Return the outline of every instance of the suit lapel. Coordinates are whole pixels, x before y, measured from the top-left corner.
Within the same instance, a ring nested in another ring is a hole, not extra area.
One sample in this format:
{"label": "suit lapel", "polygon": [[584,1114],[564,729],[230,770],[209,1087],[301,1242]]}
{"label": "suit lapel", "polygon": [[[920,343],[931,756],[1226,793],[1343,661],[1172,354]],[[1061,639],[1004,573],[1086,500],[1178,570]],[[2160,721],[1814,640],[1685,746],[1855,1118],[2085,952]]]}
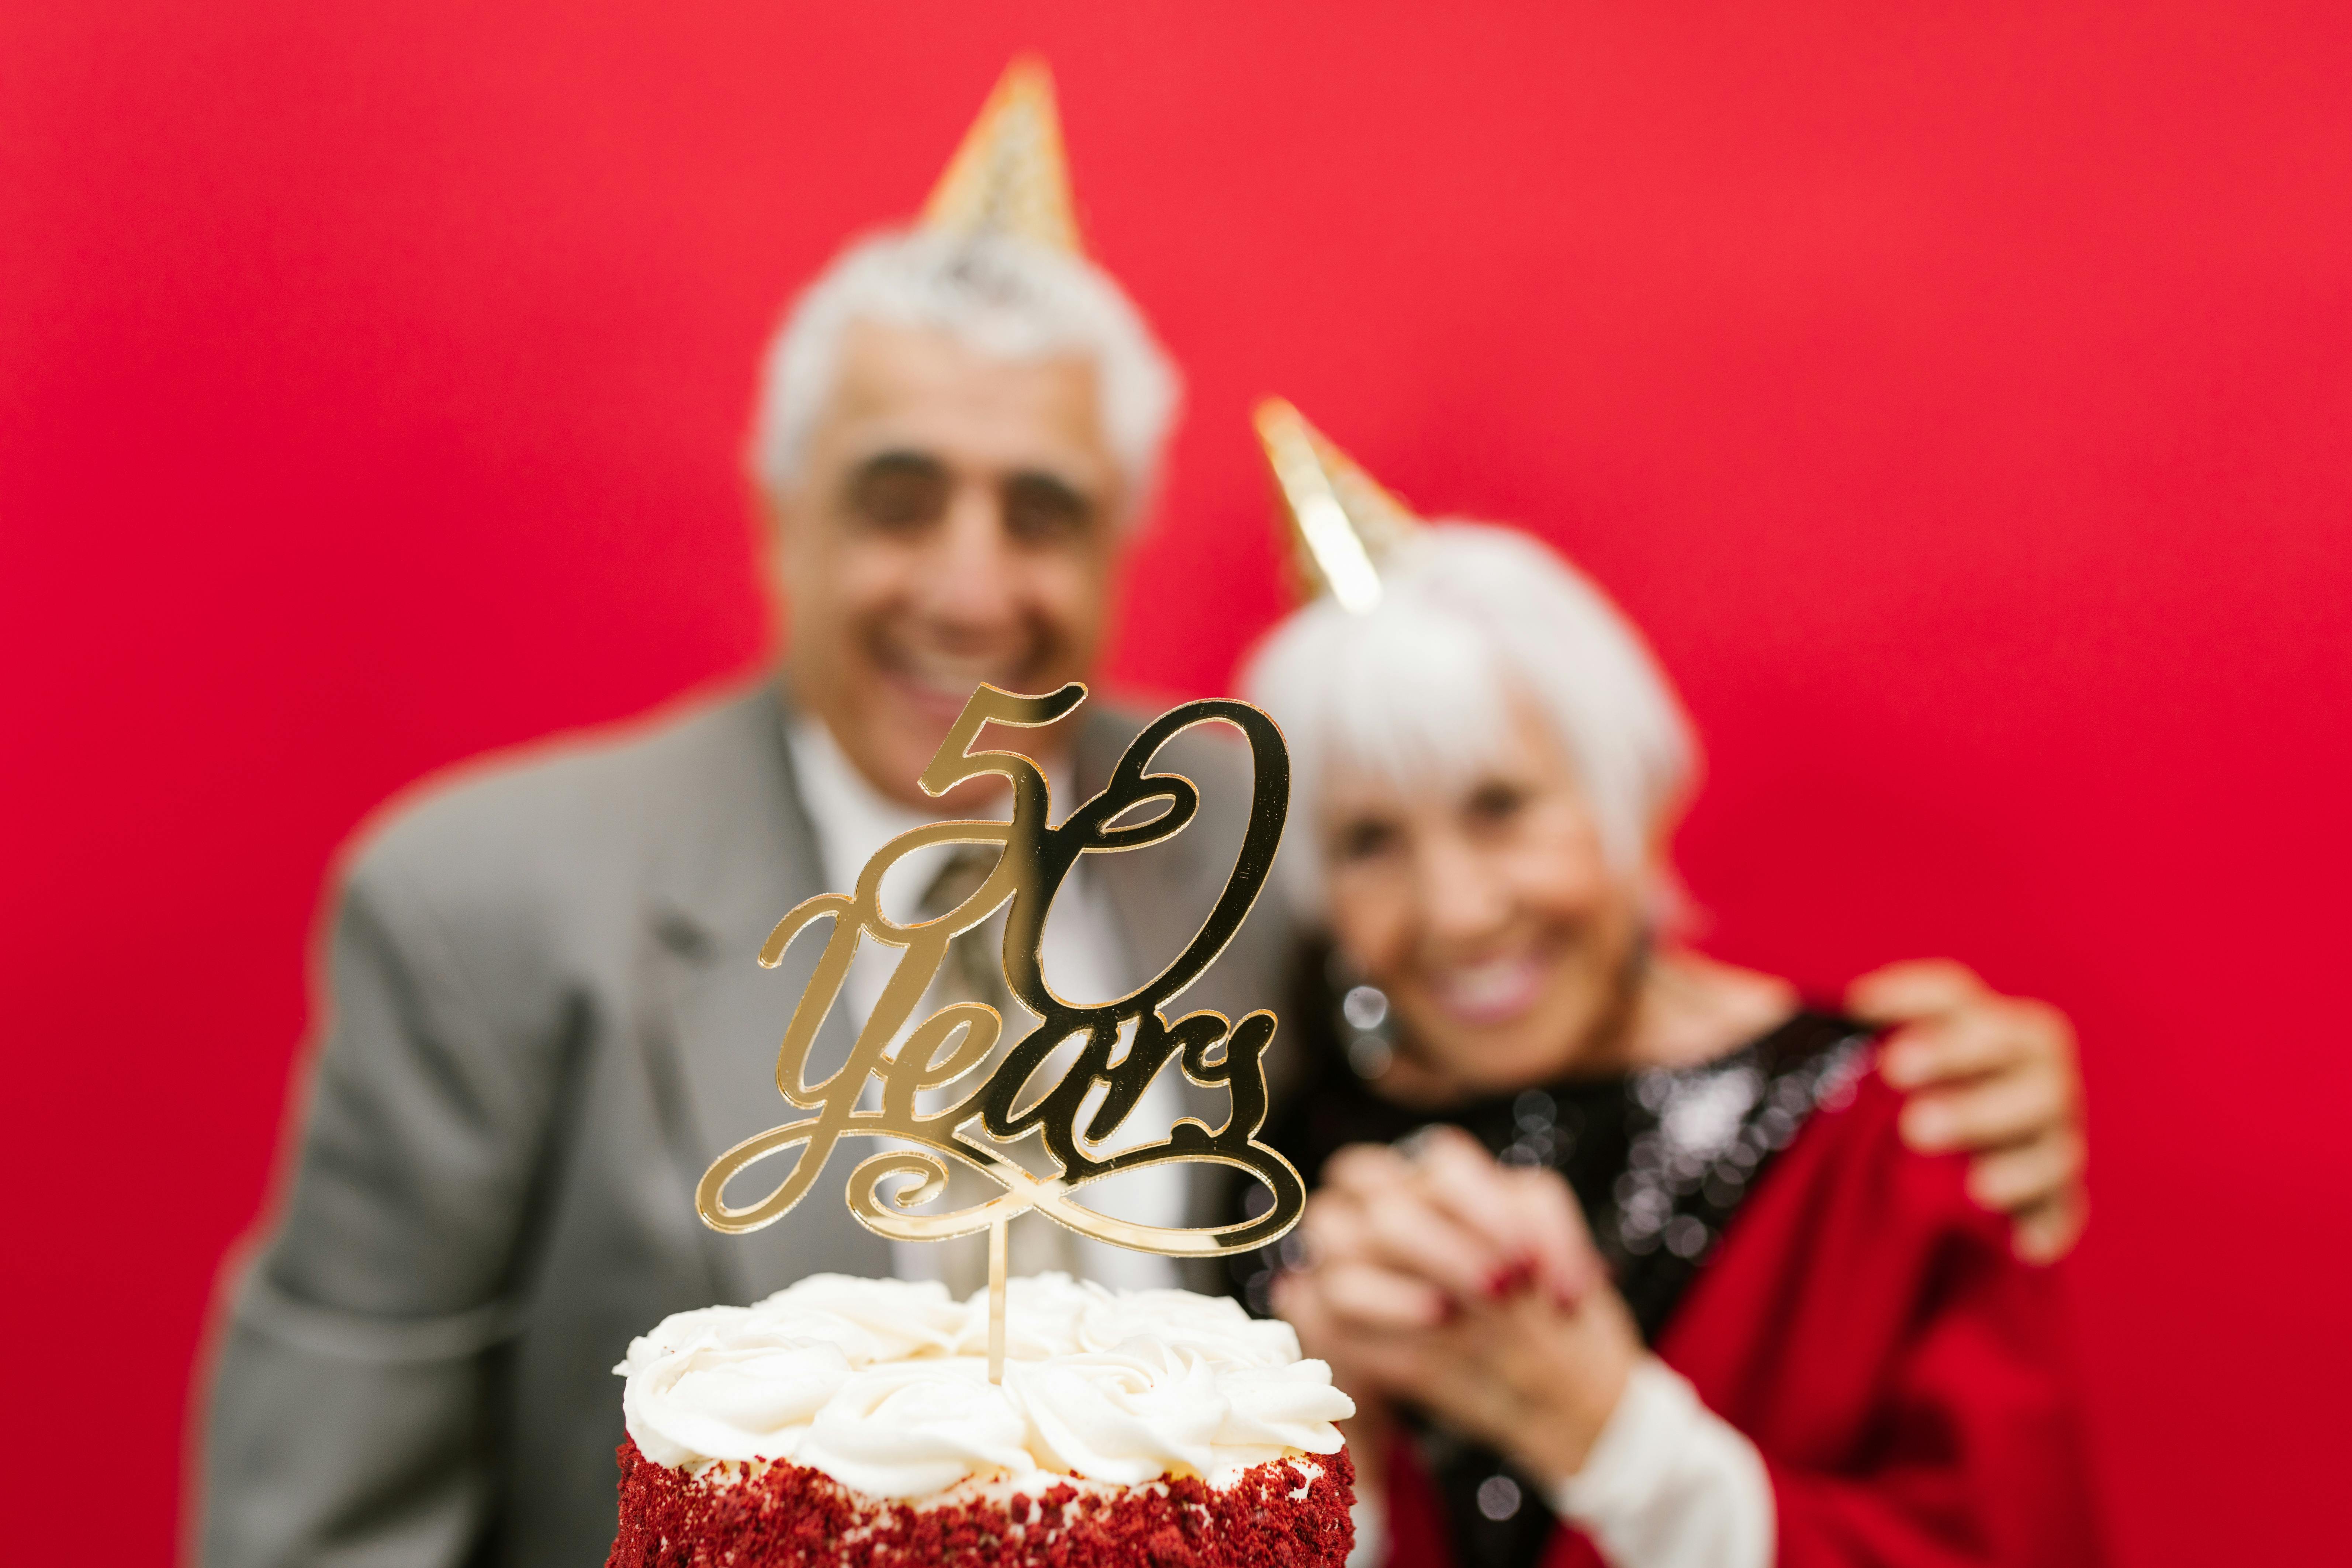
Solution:
{"label": "suit lapel", "polygon": [[[725,1148],[800,1113],[772,1086],[776,1047],[821,950],[823,930],[803,936],[773,971],[759,966],[757,950],[777,921],[801,901],[826,890],[822,861],[793,772],[781,694],[768,684],[721,710],[708,746],[677,786],[682,808],[665,812],[678,825],[650,876],[643,929],[642,1030],[669,1142],[690,1184]],[[806,1202],[768,1229],[745,1237],[703,1232],[725,1300],[752,1300],[811,1272],[888,1273],[887,1245],[852,1220],[838,1194],[845,1170],[825,1174]],[[809,1071],[818,1078],[845,1060],[852,1039],[846,1009],[837,1008],[823,1025]],[[782,1177],[788,1154],[750,1171],[729,1194],[740,1203]]]}

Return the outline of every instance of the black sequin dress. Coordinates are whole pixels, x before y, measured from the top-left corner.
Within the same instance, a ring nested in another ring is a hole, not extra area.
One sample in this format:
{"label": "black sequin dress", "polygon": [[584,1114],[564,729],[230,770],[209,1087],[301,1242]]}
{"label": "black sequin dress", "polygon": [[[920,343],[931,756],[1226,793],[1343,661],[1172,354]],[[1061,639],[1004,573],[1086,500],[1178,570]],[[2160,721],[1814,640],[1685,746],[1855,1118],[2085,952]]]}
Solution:
{"label": "black sequin dress", "polygon": [[[1349,1143],[1391,1142],[1439,1121],[1467,1130],[1503,1163],[1556,1169],[1574,1189],[1591,1233],[1647,1342],[1654,1342],[1748,1192],[1815,1109],[1846,1092],[1864,1063],[1870,1030],[1830,1013],[1804,1010],[1733,1052],[1696,1067],[1567,1079],[1461,1105],[1441,1116],[1393,1104],[1376,1094],[1377,1075],[1389,1060],[1394,1023],[1378,992],[1347,983],[1319,953],[1302,967],[1296,999],[1284,1022],[1309,1063],[1299,1091],[1265,1136],[1297,1164],[1313,1189],[1328,1157]],[[1411,1429],[1443,1502],[1457,1568],[1535,1568],[1555,1524],[1535,1488],[1492,1451],[1416,1416]],[[1254,1311],[1265,1312],[1273,1277],[1285,1260],[1280,1247],[1234,1258],[1234,1288]]]}

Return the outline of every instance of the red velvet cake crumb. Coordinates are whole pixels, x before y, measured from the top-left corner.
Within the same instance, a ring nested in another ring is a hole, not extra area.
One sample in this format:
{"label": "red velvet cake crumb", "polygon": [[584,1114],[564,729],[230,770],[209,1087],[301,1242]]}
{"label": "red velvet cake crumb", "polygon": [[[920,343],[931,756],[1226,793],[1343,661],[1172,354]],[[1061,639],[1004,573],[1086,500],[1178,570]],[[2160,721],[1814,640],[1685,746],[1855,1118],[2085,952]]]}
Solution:
{"label": "red velvet cake crumb", "polygon": [[1314,1459],[1321,1472],[1309,1485],[1306,1472],[1292,1461],[1272,1461],[1248,1469],[1229,1488],[1215,1490],[1197,1478],[1171,1479],[1150,1486],[1102,1493],[1057,1483],[1039,1496],[958,1502],[922,1510],[856,1493],[819,1471],[789,1463],[772,1463],[740,1479],[698,1477],[648,1461],[630,1440],[620,1446],[620,1529],[606,1568],[926,1568],[986,1564],[1017,1568],[1340,1568],[1351,1543],[1352,1463],[1345,1451]]}

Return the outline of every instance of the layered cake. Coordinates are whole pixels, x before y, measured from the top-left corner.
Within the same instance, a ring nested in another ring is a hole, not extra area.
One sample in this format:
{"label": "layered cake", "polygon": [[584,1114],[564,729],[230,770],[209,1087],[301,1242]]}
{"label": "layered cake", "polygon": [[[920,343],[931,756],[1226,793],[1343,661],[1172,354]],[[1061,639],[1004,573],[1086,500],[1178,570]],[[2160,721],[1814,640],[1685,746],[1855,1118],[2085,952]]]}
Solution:
{"label": "layered cake", "polygon": [[626,1360],[619,1531],[607,1567],[904,1568],[948,1563],[1077,1568],[1340,1568],[1349,1550],[1353,1470],[1335,1423],[1354,1412],[1322,1362],[1303,1359],[1286,1324],[1252,1320],[1234,1302],[1171,1290],[1118,1292],[1050,1274],[1010,1282],[1003,1381],[988,1380],[986,1292],[959,1303],[938,1283],[814,1276],[753,1306],[677,1313],[633,1343]]}

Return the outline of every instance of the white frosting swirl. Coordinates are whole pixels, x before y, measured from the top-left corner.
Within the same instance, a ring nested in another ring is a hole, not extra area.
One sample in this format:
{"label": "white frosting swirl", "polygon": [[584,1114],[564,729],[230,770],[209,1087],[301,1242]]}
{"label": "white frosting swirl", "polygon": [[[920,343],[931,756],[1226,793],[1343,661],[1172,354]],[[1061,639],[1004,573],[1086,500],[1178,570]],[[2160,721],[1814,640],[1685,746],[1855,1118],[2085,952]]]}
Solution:
{"label": "white frosting swirl", "polygon": [[633,1342],[622,1366],[625,1426],[642,1452],[659,1464],[696,1467],[711,1460],[792,1459],[875,1497],[927,1497],[972,1477],[1045,1479],[1048,1473],[1134,1486],[1172,1472],[1226,1486],[1248,1466],[1286,1456],[1336,1453],[1342,1442],[1333,1423],[1354,1413],[1321,1361],[1303,1360],[1287,1324],[1250,1319],[1234,1302],[1174,1290],[1115,1292],[1058,1274],[1010,1281],[1004,1384],[986,1381],[986,1292],[959,1304],[940,1283],[812,1276],[750,1308],[717,1307],[674,1315]]}

